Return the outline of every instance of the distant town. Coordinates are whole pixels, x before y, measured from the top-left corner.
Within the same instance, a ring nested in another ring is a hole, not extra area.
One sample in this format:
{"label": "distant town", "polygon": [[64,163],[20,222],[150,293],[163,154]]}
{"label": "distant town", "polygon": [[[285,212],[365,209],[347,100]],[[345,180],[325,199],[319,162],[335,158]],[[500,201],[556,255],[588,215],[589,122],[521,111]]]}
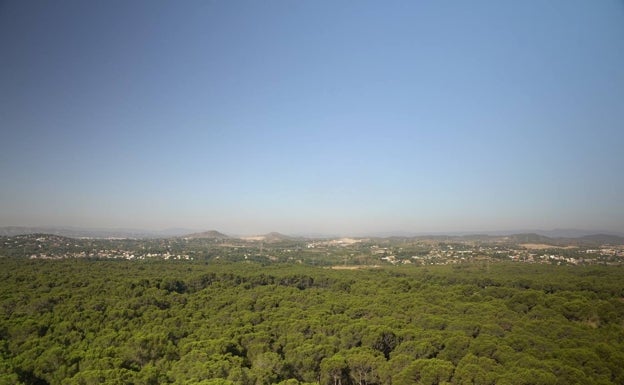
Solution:
{"label": "distant town", "polygon": [[224,262],[294,263],[321,266],[338,269],[372,268],[387,265],[444,265],[474,262],[492,263],[506,261],[522,263],[565,265],[624,265],[624,237],[602,234],[571,238],[552,238],[532,233],[501,236],[479,235],[455,236],[434,236],[369,238],[308,238],[287,236],[279,233],[272,233],[249,237],[231,237],[214,230],[175,237],[155,238],[109,238],[71,237],[42,233],[7,236],[0,236],[0,257],[10,257],[51,260],[76,258],[101,259],[196,261],[205,262]]}

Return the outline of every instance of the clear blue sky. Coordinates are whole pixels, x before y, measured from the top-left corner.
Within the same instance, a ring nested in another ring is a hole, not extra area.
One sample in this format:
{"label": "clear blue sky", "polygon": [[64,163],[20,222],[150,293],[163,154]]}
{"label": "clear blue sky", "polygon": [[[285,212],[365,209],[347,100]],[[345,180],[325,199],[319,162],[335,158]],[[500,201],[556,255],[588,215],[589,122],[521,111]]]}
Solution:
{"label": "clear blue sky", "polygon": [[356,234],[393,231],[420,232],[571,228],[624,231],[624,3],[620,1],[284,1],[0,1],[0,226],[14,225],[160,229],[182,227],[242,234],[269,232]]}

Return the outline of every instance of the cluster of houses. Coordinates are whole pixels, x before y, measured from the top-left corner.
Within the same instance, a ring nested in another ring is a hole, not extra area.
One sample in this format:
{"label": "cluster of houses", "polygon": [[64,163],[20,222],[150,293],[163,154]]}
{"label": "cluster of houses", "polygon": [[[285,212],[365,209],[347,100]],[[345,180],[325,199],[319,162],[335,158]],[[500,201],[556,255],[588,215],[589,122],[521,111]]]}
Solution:
{"label": "cluster of houses", "polygon": [[154,259],[175,260],[192,260],[193,258],[186,254],[172,254],[168,252],[160,253],[151,253],[139,254],[135,251],[121,250],[95,250],[88,253],[84,251],[79,252],[51,254],[52,253],[39,253],[30,255],[30,259],[54,259],[77,258],[117,259],[136,260]]}

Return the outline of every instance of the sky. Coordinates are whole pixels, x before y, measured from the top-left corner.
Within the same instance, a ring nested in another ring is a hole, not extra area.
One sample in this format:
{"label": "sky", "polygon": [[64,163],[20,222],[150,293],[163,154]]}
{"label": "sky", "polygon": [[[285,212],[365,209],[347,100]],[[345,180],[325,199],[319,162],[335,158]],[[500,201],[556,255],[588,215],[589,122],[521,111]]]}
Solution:
{"label": "sky", "polygon": [[0,226],[61,226],[158,230],[170,228],[214,229],[231,234],[256,234],[277,231],[288,234],[340,234],[407,233],[570,228],[624,232],[624,1],[349,1],[34,1],[0,1]]}

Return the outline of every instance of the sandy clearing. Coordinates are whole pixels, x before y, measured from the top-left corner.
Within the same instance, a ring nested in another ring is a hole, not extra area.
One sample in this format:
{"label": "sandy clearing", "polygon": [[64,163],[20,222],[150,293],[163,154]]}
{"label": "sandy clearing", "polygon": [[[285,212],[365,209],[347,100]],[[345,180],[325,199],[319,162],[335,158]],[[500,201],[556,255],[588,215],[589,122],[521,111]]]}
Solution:
{"label": "sandy clearing", "polygon": [[551,245],[543,244],[539,244],[527,243],[526,244],[522,244],[518,245],[521,246],[527,249],[535,250],[544,249],[572,249],[579,248],[576,246],[566,246],[564,247]]}

